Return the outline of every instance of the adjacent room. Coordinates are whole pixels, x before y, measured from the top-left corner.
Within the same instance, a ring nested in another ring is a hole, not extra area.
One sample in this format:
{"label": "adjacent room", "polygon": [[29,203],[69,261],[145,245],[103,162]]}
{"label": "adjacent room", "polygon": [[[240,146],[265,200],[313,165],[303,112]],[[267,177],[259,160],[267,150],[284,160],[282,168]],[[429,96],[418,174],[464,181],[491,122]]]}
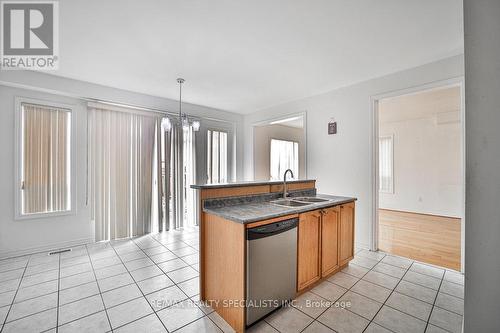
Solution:
{"label": "adjacent room", "polygon": [[442,87],[378,100],[379,168],[379,250],[432,264],[460,271],[462,240],[461,235],[464,206],[464,182],[463,135],[461,86]]}
{"label": "adjacent room", "polygon": [[176,1],[0,0],[0,142],[0,333],[39,332],[175,332],[324,333],[500,332],[499,243],[499,196],[500,50],[500,3],[491,0],[383,1]]}

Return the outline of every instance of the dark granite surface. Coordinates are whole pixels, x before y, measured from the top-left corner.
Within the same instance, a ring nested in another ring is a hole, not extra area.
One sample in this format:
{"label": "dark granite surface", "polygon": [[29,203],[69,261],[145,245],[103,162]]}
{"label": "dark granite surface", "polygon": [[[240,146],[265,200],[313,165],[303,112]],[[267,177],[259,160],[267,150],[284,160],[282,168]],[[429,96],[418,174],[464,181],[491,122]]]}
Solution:
{"label": "dark granite surface", "polygon": [[[210,209],[217,208],[240,205],[253,204],[272,201],[280,199],[284,196],[282,192],[278,192],[276,193],[271,193],[251,195],[230,197],[224,198],[220,198],[206,199],[204,202],[204,208]],[[304,190],[297,190],[289,191],[290,198],[296,197],[309,196],[316,196],[316,189],[308,189]]]}
{"label": "dark granite surface", "polygon": [[[196,189],[207,189],[218,188],[241,187],[245,186],[268,185],[281,184],[284,182],[281,180],[277,181],[246,181],[230,183],[212,184],[199,184],[191,185],[191,188]],[[297,180],[288,180],[287,183],[289,183],[315,181],[314,179],[301,179]]]}
{"label": "dark granite surface", "polygon": [[[244,224],[283,216],[310,211],[337,205],[357,200],[356,198],[317,194],[316,196],[320,198],[328,199],[328,201],[319,203],[313,203],[305,206],[297,207],[288,207],[276,205],[269,201],[279,199],[279,197],[268,198],[269,195],[249,196],[247,200],[243,197],[224,199],[206,200],[203,211],[235,222]],[[295,191],[292,196],[308,196],[308,193],[301,193],[306,191]]]}

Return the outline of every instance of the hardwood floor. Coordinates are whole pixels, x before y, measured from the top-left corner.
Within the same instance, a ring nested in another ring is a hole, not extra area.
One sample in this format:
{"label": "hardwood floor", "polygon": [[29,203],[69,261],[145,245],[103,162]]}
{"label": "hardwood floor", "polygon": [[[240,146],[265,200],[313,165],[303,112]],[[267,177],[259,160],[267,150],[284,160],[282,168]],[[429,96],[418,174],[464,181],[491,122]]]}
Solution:
{"label": "hardwood floor", "polygon": [[461,219],[421,214],[379,209],[379,249],[382,251],[424,262],[449,268],[460,271],[460,257],[461,253],[460,249],[461,239]]}

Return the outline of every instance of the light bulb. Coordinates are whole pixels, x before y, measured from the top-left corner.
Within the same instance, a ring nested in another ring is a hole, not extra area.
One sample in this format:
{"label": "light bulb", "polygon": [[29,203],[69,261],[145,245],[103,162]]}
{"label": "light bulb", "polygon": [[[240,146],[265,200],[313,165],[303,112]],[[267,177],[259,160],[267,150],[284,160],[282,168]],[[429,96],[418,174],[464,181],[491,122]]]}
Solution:
{"label": "light bulb", "polygon": [[189,130],[189,123],[186,115],[184,114],[182,117],[181,122],[183,130],[185,131]]}
{"label": "light bulb", "polygon": [[197,132],[198,130],[199,132],[200,126],[200,122],[198,121],[193,121],[192,124],[193,130]]}
{"label": "light bulb", "polygon": [[161,125],[162,129],[165,131],[170,131],[172,126],[171,122],[169,118],[162,118]]}

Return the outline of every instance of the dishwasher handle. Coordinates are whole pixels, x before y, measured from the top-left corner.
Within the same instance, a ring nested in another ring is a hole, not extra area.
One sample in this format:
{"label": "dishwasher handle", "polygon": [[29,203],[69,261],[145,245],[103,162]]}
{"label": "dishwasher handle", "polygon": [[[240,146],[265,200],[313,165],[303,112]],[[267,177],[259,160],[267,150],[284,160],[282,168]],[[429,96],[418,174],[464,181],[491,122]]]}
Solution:
{"label": "dishwasher handle", "polygon": [[299,219],[298,218],[295,218],[276,222],[267,224],[262,226],[247,229],[246,238],[248,240],[253,240],[268,237],[282,233],[297,227]]}

